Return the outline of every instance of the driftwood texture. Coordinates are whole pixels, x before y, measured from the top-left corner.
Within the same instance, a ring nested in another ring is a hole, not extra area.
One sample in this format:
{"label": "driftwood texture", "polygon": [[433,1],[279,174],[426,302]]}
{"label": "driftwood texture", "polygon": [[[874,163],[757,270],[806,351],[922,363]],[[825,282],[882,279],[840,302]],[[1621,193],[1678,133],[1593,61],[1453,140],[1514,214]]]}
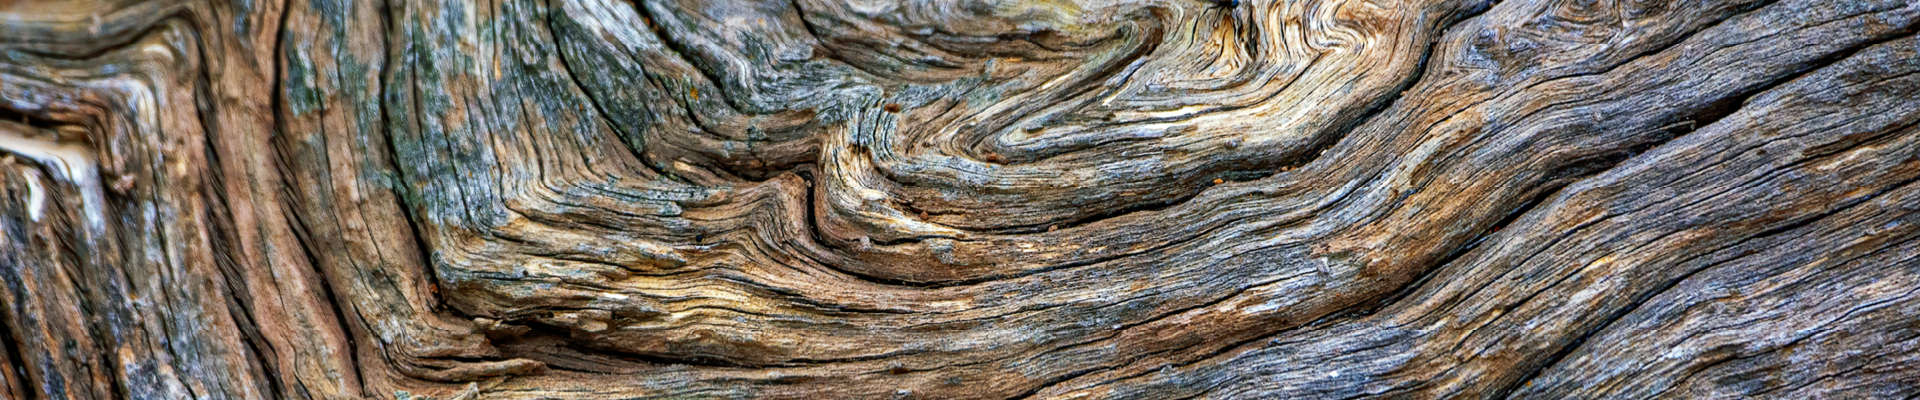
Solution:
{"label": "driftwood texture", "polygon": [[0,2],[0,279],[0,397],[24,399],[673,398],[1832,398],[1901,399],[1920,392],[1920,0],[912,0],[88,0]]}

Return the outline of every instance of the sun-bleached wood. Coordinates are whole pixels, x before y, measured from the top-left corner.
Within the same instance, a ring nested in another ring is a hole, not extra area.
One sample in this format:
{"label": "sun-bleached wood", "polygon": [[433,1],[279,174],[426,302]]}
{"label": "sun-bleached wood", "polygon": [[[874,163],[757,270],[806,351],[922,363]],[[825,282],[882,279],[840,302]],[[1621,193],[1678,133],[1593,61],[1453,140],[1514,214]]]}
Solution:
{"label": "sun-bleached wood", "polygon": [[0,389],[6,398],[614,399],[619,398],[1911,398],[1920,395],[1920,56],[1920,3],[1913,0],[633,0],[501,0],[103,1],[0,1]]}

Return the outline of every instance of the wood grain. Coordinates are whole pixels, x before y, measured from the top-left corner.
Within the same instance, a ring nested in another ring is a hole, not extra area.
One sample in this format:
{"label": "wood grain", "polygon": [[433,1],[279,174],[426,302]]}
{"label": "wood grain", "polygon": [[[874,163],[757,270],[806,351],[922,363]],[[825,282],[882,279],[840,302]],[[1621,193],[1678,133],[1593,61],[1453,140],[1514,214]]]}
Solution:
{"label": "wood grain", "polygon": [[851,0],[306,0],[285,2],[154,1],[0,2],[0,285],[0,392],[7,398],[615,399],[638,398],[1914,398],[1920,390],[1920,20],[1916,0],[1239,0]]}

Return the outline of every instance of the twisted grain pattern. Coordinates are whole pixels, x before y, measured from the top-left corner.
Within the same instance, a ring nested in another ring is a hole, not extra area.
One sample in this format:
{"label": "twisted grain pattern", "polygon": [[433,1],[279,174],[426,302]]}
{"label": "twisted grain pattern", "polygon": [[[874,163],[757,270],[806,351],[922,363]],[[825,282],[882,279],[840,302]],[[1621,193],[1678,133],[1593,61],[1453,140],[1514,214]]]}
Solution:
{"label": "twisted grain pattern", "polygon": [[8,398],[1202,398],[1908,398],[1920,393],[1920,121],[1920,3],[1913,0],[790,0],[308,0],[288,1],[0,2],[0,242],[0,389]]}

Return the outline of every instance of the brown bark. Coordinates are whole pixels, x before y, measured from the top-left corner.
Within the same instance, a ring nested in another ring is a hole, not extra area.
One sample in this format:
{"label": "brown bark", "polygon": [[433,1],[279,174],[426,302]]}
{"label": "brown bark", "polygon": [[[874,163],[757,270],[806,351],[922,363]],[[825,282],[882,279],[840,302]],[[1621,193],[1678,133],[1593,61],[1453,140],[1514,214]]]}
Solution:
{"label": "brown bark", "polygon": [[1125,0],[1103,1],[313,0],[284,2],[165,0],[0,3],[0,382],[5,398],[1255,398],[1911,398],[1920,395],[1920,6],[1915,0]]}

